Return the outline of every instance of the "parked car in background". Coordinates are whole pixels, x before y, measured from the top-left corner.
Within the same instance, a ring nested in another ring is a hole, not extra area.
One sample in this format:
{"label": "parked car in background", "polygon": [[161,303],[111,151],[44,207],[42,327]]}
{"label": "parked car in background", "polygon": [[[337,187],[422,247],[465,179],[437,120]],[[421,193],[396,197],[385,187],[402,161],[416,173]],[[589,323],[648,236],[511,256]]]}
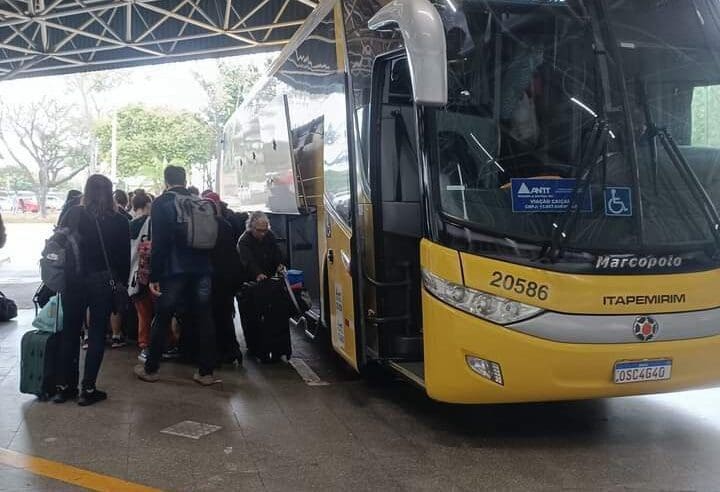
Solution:
{"label": "parked car in background", "polygon": [[51,211],[57,211],[61,210],[64,204],[64,197],[60,195],[54,193],[50,194],[46,197],[46,208]]}
{"label": "parked car in background", "polygon": [[39,210],[37,198],[35,193],[27,191],[20,191],[16,193],[15,202],[15,208],[17,212],[28,213],[37,213]]}

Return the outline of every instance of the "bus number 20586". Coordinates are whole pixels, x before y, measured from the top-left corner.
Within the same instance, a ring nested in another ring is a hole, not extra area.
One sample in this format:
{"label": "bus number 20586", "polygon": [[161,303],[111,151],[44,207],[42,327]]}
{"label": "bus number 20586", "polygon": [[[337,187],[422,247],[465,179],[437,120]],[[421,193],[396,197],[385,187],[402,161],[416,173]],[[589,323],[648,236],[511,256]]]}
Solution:
{"label": "bus number 20586", "polygon": [[543,301],[549,299],[549,286],[538,283],[534,281],[530,281],[524,278],[518,277],[498,271],[492,272],[492,279],[490,285],[504,290],[513,292],[533,298],[536,298]]}

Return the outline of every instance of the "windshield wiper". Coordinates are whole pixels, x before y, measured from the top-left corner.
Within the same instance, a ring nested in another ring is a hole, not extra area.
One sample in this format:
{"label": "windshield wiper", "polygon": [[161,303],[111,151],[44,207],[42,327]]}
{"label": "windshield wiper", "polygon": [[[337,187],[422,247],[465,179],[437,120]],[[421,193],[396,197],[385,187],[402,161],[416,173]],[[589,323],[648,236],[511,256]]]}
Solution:
{"label": "windshield wiper", "polygon": [[[655,123],[648,105],[644,82],[640,81],[638,88],[640,92],[640,101],[646,121],[646,130],[648,141],[652,148],[655,144],[655,140],[659,139],[662,146],[674,166],[689,189],[695,201],[699,205],[710,228],[716,244],[716,257],[720,252],[720,216],[715,205],[709,195],[666,127],[658,127]],[[652,155],[656,186],[658,169],[657,156],[657,150]]]}
{"label": "windshield wiper", "polygon": [[598,157],[603,153],[610,130],[607,121],[597,118],[588,139],[587,151],[580,166],[580,172],[568,207],[558,221],[553,222],[553,229],[551,243],[548,250],[542,257],[554,261],[559,257],[564,245],[576,222],[577,216],[584,204],[595,166],[601,161]]}

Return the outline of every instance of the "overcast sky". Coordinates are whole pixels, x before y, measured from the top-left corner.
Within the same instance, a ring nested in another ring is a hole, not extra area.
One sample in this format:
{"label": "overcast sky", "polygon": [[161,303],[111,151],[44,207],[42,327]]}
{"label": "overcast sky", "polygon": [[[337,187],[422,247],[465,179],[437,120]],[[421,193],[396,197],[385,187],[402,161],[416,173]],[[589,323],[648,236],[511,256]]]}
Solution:
{"label": "overcast sky", "polygon": [[[101,105],[104,111],[120,108],[132,104],[142,104],[155,107],[166,107],[178,110],[201,111],[207,105],[207,98],[203,90],[195,80],[194,73],[199,72],[210,76],[217,73],[217,60],[211,59],[140,67],[120,70],[126,74],[126,82],[110,91],[102,98]],[[13,105],[20,104],[47,97],[56,99],[67,105],[80,105],[81,101],[79,94],[68,91],[67,80],[68,76],[57,76],[25,79],[5,82],[0,82],[0,102]],[[275,57],[276,52],[227,58],[231,61],[239,61],[257,66],[263,72],[266,60]],[[8,138],[10,144],[21,157],[25,154],[11,134]],[[82,172],[74,181],[78,187],[86,177]],[[11,159],[0,159],[0,168],[12,164]],[[5,183],[0,183],[1,189]]]}
{"label": "overcast sky", "polygon": [[[118,107],[136,103],[197,111],[202,109],[206,103],[205,94],[194,79],[193,72],[212,73],[216,72],[216,60],[201,60],[141,67],[122,70],[128,73],[128,83],[113,90],[107,97],[113,106]],[[66,93],[65,75],[0,82],[0,100],[11,103],[27,101],[45,96],[56,97],[71,102],[73,97]],[[229,60],[241,60],[262,67],[265,59],[274,55],[260,54],[233,58]]]}

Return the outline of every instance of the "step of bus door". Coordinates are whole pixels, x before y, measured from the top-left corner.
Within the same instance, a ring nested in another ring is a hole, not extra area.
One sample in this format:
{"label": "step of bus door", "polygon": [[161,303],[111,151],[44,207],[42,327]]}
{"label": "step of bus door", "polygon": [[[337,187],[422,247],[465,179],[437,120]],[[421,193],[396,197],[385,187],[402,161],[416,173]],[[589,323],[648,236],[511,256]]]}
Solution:
{"label": "step of bus door", "polygon": [[421,387],[425,388],[424,366],[424,362],[405,362],[389,361],[388,366],[405,378],[418,385]]}
{"label": "step of bus door", "polygon": [[414,361],[415,360],[422,360],[423,356],[423,340],[422,336],[404,335],[395,335],[392,339],[392,353],[394,358]]}

